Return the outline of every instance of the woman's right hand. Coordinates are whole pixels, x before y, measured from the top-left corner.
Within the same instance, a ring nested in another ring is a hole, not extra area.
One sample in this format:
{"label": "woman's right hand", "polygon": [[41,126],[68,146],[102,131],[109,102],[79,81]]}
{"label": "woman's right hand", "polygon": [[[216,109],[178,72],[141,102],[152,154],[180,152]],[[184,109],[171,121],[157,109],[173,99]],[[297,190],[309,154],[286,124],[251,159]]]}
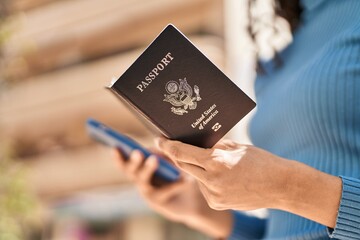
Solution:
{"label": "woman's right hand", "polygon": [[217,211],[210,208],[200,191],[196,181],[188,175],[182,174],[181,178],[177,182],[165,185],[161,187],[154,187],[151,183],[151,179],[158,166],[158,162],[157,158],[154,154],[145,160],[141,152],[137,150],[133,151],[128,159],[125,159],[119,151],[115,150],[115,158],[120,168],[134,183],[150,207],[163,216],[170,220],[183,223],[204,233],[210,236],[224,238],[230,234],[232,226],[232,214],[228,211]]}

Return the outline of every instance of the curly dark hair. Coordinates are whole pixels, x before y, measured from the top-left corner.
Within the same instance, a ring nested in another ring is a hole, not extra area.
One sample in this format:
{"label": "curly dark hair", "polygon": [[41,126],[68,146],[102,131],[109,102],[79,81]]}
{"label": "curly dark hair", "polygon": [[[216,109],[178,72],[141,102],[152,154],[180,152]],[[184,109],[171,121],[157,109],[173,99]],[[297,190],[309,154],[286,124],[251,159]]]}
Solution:
{"label": "curly dark hair", "polygon": [[299,5],[299,0],[276,0],[276,6],[275,10],[277,14],[285,19],[289,22],[291,29],[291,31],[294,31],[298,26],[300,22],[300,16],[303,10],[300,4]]}
{"label": "curly dark hair", "polygon": [[[289,23],[289,26],[292,33],[296,30],[297,27],[301,24],[300,19],[301,14],[303,10],[300,4],[299,0],[273,0],[274,13],[275,13],[274,17],[282,17],[284,19]],[[259,50],[259,46],[257,46],[257,40],[259,33],[259,29],[255,30],[254,25],[255,22],[259,21],[259,19],[256,19],[251,12],[257,0],[249,0],[249,7],[248,5],[249,13],[249,18],[248,32],[253,41],[258,52]],[[277,52],[274,47],[274,54],[273,59],[275,67],[279,67],[283,64]],[[266,74],[266,71],[262,67],[259,60],[259,56],[258,55],[257,69],[257,73],[262,74]],[[280,30],[273,26],[273,30],[275,34]],[[268,47],[273,47],[272,45]],[[275,22],[275,18],[273,19]]]}

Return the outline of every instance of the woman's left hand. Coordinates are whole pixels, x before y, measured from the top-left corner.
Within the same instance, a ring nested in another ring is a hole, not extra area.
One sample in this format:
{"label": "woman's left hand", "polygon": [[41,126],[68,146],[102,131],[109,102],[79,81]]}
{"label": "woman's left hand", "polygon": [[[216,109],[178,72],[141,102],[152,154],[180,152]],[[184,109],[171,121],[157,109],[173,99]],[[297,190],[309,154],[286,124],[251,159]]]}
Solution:
{"label": "woman's left hand", "polygon": [[175,141],[159,138],[157,141],[157,145],[160,150],[171,159],[175,161],[176,165],[184,171],[194,176],[200,183],[200,188],[210,206],[216,210],[230,209],[247,210],[261,208],[277,208],[287,187],[287,166],[289,161],[258,148],[250,145],[244,145],[228,140],[223,140],[210,149],[205,149]]}

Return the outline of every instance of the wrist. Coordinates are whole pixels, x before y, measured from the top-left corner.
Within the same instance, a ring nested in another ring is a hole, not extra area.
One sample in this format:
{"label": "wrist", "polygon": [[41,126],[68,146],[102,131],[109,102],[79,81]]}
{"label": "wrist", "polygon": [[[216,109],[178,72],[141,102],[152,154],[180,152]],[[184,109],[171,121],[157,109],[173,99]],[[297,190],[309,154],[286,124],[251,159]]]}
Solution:
{"label": "wrist", "polygon": [[287,173],[284,179],[284,189],[277,202],[276,207],[278,209],[290,212],[304,217],[330,227],[334,227],[336,222],[337,212],[341,196],[342,183],[340,178],[330,175],[296,161],[287,160],[288,164],[286,163]]}
{"label": "wrist", "polygon": [[284,206],[288,205],[291,198],[292,193],[293,189],[293,183],[292,179],[294,178],[294,168],[293,161],[281,158],[276,158],[276,161],[274,161],[273,170],[273,174],[272,179],[268,181],[273,183],[269,184],[271,185],[266,185],[267,193],[264,197],[268,201],[264,204],[263,208],[270,208],[284,210]]}

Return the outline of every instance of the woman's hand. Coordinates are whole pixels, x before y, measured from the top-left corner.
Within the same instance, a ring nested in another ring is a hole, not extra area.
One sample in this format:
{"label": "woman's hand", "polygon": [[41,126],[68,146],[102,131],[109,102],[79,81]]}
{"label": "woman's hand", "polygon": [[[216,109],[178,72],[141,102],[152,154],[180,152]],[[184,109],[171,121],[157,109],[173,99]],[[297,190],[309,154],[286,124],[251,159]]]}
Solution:
{"label": "woman's hand", "polygon": [[179,168],[195,177],[199,182],[200,188],[210,206],[214,209],[221,210],[228,209],[247,210],[261,208],[273,208],[283,210],[297,214],[330,227],[334,227],[341,194],[341,179],[322,172],[298,162],[285,159],[253,146],[240,144],[227,140],[222,141],[210,149],[205,149],[175,141],[159,138],[157,142],[158,148],[165,154],[174,161]]}
{"label": "woman's hand", "polygon": [[203,149],[179,142],[160,138],[158,142],[159,149],[172,159],[178,167],[190,174],[199,180],[201,190],[209,204],[213,208],[218,210],[229,209],[248,210],[260,208],[271,208],[276,206],[277,202],[282,195],[283,189],[287,187],[287,183],[286,161],[270,153],[250,145],[242,145],[225,139],[210,149]]}
{"label": "woman's hand", "polygon": [[179,181],[160,187],[154,187],[151,183],[151,179],[158,166],[158,162],[156,156],[151,156],[145,160],[141,152],[135,150],[126,161],[119,152],[115,150],[115,158],[120,168],[135,184],[143,197],[147,202],[151,208],[170,220],[183,223],[204,233],[213,237],[225,237],[229,235],[232,227],[232,216],[230,212],[226,211],[215,211],[209,207],[199,189],[198,185],[194,179],[187,174],[183,174]]}

